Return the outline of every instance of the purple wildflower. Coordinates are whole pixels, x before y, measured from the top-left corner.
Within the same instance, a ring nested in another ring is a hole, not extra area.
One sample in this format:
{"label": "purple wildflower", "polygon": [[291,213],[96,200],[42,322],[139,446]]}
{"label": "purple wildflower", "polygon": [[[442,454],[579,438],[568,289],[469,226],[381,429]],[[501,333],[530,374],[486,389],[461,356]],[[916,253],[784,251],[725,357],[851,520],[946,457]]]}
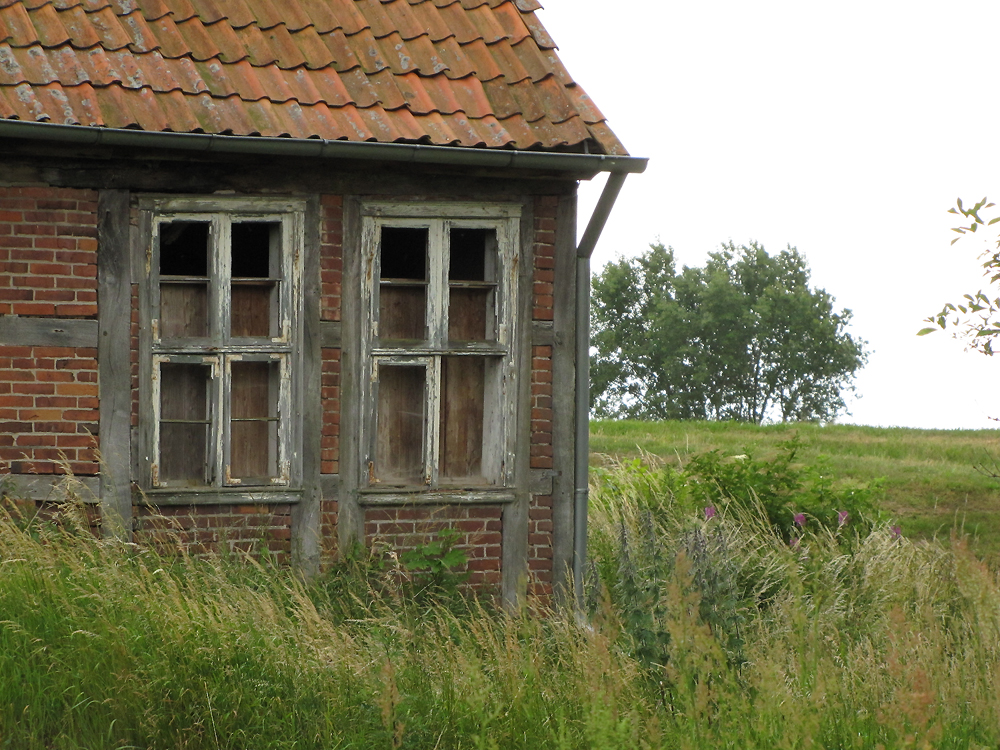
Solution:
{"label": "purple wildflower", "polygon": [[890,527],[890,531],[894,539],[899,539],[902,535],[901,527],[898,525]]}
{"label": "purple wildflower", "polygon": [[804,513],[798,513],[794,515],[793,520],[796,525],[801,528],[804,528],[806,521],[806,517]]}
{"label": "purple wildflower", "polygon": [[800,542],[799,538],[795,536],[790,538],[789,544],[792,549],[798,549]]}
{"label": "purple wildflower", "polygon": [[843,510],[838,512],[838,527],[841,527],[848,523],[850,516],[848,511]]}
{"label": "purple wildflower", "polygon": [[704,512],[706,520],[713,518],[717,513],[716,508],[711,505],[704,508]]}

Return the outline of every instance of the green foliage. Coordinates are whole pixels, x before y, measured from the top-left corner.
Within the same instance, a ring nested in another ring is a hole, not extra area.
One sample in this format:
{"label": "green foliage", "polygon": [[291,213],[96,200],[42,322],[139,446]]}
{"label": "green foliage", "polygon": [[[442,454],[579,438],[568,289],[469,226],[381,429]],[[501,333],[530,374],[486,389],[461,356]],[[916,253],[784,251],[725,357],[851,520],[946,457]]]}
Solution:
{"label": "green foliage", "polygon": [[[969,348],[987,355],[994,354],[992,342],[1000,335],[1000,296],[994,296],[996,291],[989,293],[979,290],[974,293],[963,295],[964,301],[960,303],[946,303],[940,312],[925,319],[932,326],[921,329],[917,335],[925,335],[950,326],[956,328],[955,337],[968,339]],[[958,214],[969,220],[968,224],[952,229],[960,235],[975,234],[980,227],[987,227],[1000,222],[1000,215],[984,219],[979,213],[996,206],[984,198],[969,209],[964,207],[962,200],[958,198],[956,207],[949,209],[949,213]],[[988,246],[980,256],[985,276],[992,285],[1000,284],[1000,238],[988,241]],[[961,236],[952,240],[953,245]]]}
{"label": "green foliage", "polygon": [[610,263],[594,278],[593,319],[595,354],[592,361],[593,407],[601,417],[656,419],[716,419],[760,423],[766,420],[829,420],[845,407],[842,393],[851,390],[854,373],[866,363],[865,343],[847,334],[851,311],[833,312],[833,298],[823,290],[809,287],[810,273],[804,258],[793,247],[771,257],[758,243],[737,247],[731,242],[710,255],[706,267],[677,270],[672,249],[655,244],[643,255]]}
{"label": "green foliage", "polygon": [[[734,503],[744,510],[758,509],[774,529],[787,538],[798,535],[803,525],[812,524],[833,531],[848,525],[866,534],[881,518],[879,503],[884,494],[881,481],[876,480],[861,484],[836,482],[824,457],[817,457],[808,465],[795,460],[803,445],[797,435],[777,445],[778,451],[766,459],[756,459],[748,448],[738,455],[725,455],[721,450],[712,450],[690,456],[682,466],[676,467],[648,457],[653,467],[637,459],[625,464],[630,470],[629,483],[633,490],[641,488],[637,495],[644,509],[656,516],[672,513],[676,507],[692,513],[701,511],[711,515],[722,512]],[[597,486],[620,481],[619,472],[598,468],[594,470]]]}
{"label": "green foliage", "polygon": [[668,421],[656,422],[616,420],[590,423],[594,466],[641,457],[681,467],[694,456],[716,450],[729,456],[749,451],[756,459],[768,459],[781,453],[781,445],[797,435],[801,438],[796,461],[805,467],[825,465],[820,474],[835,478],[834,487],[868,486],[877,481],[884,494],[883,507],[895,517],[909,538],[947,541],[953,528],[968,536],[971,550],[995,564],[1000,564],[1000,514],[996,514],[997,480],[975,469],[973,462],[990,464],[990,456],[1000,455],[1000,434],[995,430],[929,430],[874,427],[840,424],[775,424],[762,426],[729,422]]}
{"label": "green foliage", "polygon": [[[409,598],[400,591],[406,572],[389,549],[355,553],[311,585],[302,584],[291,571],[246,560],[164,558],[142,548],[104,541],[55,523],[22,528],[0,513],[0,747],[39,750],[178,748],[183,750],[348,748],[597,750],[691,748],[873,747],[996,748],[999,740],[1000,589],[994,576],[963,549],[911,543],[884,526],[849,537],[809,525],[794,549],[758,511],[733,502],[715,516],[648,493],[675,486],[658,471],[640,463],[607,470],[592,493],[590,548],[594,551],[595,618],[581,623],[573,611],[501,611],[471,601],[464,610]],[[642,608],[625,597],[649,598],[655,605],[641,621]]]}
{"label": "green foliage", "polygon": [[463,534],[457,529],[449,527],[439,530],[431,541],[404,552],[400,558],[404,568],[414,573],[418,595],[436,594],[450,596],[457,593],[459,584],[468,579],[468,573],[464,570],[468,560],[467,552],[454,546]]}

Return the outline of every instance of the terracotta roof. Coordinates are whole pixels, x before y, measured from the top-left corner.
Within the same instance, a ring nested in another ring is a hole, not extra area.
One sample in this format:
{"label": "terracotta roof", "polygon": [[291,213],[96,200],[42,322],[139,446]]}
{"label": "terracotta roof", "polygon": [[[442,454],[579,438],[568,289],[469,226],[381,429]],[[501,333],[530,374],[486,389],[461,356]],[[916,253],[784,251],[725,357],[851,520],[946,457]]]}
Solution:
{"label": "terracotta roof", "polygon": [[575,151],[621,155],[628,153],[607,126],[603,116],[557,58],[555,45],[535,16],[537,0],[0,0],[0,119],[159,131],[496,148]]}

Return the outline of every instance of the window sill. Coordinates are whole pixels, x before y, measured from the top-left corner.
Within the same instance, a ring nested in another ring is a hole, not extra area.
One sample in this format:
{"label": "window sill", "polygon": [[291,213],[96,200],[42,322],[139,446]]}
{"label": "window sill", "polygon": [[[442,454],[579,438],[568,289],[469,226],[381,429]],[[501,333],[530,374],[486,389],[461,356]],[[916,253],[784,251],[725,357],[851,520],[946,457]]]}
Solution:
{"label": "window sill", "polygon": [[358,501],[361,506],[435,505],[472,505],[513,503],[516,498],[515,493],[509,489],[496,490],[492,489],[416,491],[407,491],[403,489],[381,489],[377,490],[360,490]]}
{"label": "window sill", "polygon": [[148,490],[138,494],[134,501],[136,505],[165,506],[198,505],[262,505],[295,504],[300,501],[302,490],[277,489],[263,488],[258,489],[242,488],[209,488],[196,489],[178,488],[169,488]]}

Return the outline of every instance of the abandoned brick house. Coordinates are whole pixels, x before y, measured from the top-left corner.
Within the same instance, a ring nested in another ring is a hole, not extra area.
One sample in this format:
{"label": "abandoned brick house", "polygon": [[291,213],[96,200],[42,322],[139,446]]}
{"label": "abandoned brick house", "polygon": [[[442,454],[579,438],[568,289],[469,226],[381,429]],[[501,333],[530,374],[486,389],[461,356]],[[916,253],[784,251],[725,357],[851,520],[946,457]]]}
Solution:
{"label": "abandoned brick house", "polygon": [[[560,61],[528,0],[0,0],[0,472],[12,492],[44,504],[60,474],[70,471],[86,485],[96,523],[106,535],[153,539],[165,529],[194,550],[261,544],[311,571],[349,544],[380,538],[404,548],[444,525],[460,529],[474,583],[495,587],[510,601],[526,592],[549,595],[582,560],[586,501],[586,366],[590,252],[627,173],[643,171],[645,160],[630,157]],[[609,173],[604,195],[579,245],[575,232],[577,181]]]}

